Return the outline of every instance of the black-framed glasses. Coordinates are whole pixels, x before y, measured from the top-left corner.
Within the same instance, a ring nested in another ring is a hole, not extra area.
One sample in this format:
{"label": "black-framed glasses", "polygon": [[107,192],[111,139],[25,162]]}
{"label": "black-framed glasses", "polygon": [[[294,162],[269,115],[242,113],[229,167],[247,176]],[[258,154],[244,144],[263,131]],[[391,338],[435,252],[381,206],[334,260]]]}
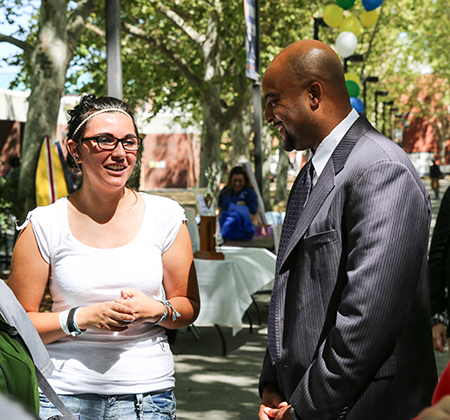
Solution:
{"label": "black-framed glasses", "polygon": [[129,136],[121,139],[117,138],[110,134],[95,135],[97,136],[83,138],[82,141],[96,141],[98,146],[100,149],[112,151],[116,148],[119,142],[122,143],[123,148],[127,151],[135,151],[139,150],[142,143],[142,138],[135,136]]}

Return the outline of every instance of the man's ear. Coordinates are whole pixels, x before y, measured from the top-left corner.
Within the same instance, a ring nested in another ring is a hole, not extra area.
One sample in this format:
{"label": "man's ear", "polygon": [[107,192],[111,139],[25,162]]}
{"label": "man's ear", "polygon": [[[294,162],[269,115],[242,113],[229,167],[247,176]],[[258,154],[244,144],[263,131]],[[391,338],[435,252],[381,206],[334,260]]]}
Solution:
{"label": "man's ear", "polygon": [[309,85],[308,90],[310,101],[310,105],[312,110],[316,110],[318,107],[320,102],[321,102],[323,94],[323,89],[322,85],[318,82],[313,82]]}

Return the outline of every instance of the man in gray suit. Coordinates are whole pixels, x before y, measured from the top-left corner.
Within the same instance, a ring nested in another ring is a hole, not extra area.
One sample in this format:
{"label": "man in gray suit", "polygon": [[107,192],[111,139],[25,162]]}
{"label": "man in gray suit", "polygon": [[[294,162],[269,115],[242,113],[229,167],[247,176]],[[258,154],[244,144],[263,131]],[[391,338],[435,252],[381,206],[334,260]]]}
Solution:
{"label": "man in gray suit", "polygon": [[312,160],[301,171],[291,191],[277,259],[276,275],[269,313],[268,347],[260,379],[260,420],[278,419],[326,420],[331,419],[366,420],[409,420],[430,403],[437,377],[431,337],[427,272],[427,246],[431,215],[429,197],[415,169],[402,149],[379,133],[351,107],[340,60],[330,47],[318,41],[302,40],[290,45],[275,58],[265,73],[262,86],[266,102],[265,120],[278,128],[286,150],[312,150]]}

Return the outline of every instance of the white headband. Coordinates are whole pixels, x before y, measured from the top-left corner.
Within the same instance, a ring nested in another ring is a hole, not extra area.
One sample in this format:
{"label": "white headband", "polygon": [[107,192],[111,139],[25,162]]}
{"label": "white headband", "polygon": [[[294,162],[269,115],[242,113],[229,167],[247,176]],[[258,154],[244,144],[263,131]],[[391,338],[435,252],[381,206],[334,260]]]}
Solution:
{"label": "white headband", "polygon": [[72,136],[72,138],[74,138],[76,134],[82,126],[86,123],[91,119],[97,115],[106,112],[120,112],[126,115],[131,119],[133,118],[125,111],[121,109],[117,108],[108,108],[110,109],[105,109],[97,111],[91,114],[81,122],[75,130]]}

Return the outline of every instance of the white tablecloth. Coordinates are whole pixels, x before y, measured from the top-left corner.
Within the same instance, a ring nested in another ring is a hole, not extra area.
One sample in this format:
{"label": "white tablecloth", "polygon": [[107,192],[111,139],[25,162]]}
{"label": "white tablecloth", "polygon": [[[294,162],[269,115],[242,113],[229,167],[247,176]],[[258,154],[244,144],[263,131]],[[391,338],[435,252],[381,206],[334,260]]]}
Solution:
{"label": "white tablecloth", "polygon": [[234,335],[243,328],[242,319],[246,311],[252,303],[251,295],[258,291],[270,289],[274,278],[276,255],[263,248],[223,247],[220,251],[225,254],[225,260],[194,259],[199,286],[201,305],[200,314],[194,325],[213,324],[232,327]]}

